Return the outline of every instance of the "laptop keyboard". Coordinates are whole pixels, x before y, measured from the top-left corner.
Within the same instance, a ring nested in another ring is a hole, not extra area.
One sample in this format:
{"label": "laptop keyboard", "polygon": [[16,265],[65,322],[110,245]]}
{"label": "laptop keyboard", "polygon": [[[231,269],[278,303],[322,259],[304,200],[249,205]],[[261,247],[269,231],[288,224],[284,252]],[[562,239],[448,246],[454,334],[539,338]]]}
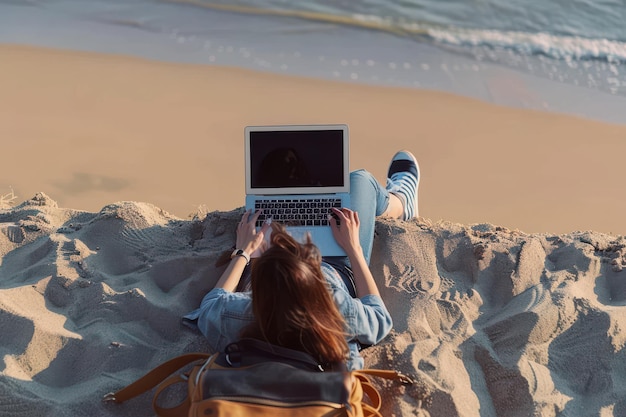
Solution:
{"label": "laptop keyboard", "polygon": [[329,225],[328,216],[332,213],[331,208],[341,208],[341,198],[316,198],[312,199],[289,199],[285,200],[271,199],[257,200],[255,203],[255,211],[262,210],[256,224],[259,228],[267,218],[271,219],[289,226],[314,226]]}

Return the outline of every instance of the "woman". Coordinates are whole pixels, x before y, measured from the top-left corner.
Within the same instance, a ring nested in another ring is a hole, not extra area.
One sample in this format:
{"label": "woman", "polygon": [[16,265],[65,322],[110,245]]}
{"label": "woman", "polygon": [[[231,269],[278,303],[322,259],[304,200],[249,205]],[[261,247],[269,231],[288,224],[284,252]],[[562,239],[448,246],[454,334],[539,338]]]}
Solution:
{"label": "woman", "polygon": [[[252,311],[256,320],[242,331],[241,337],[249,337],[266,341],[272,344],[306,352],[314,358],[326,369],[336,368],[347,360],[349,351],[345,334],[345,322],[333,300],[321,268],[322,259],[317,248],[309,239],[304,243],[299,243],[278,224],[273,224],[270,247],[253,263],[251,277]],[[249,229],[245,218],[241,228]]]}
{"label": "woman", "polygon": [[[184,318],[194,321],[216,351],[222,351],[228,344],[246,336],[253,337],[278,345],[308,352],[322,364],[333,365],[343,361],[350,370],[363,368],[363,360],[359,353],[361,347],[379,343],[391,330],[392,320],[380,296],[377,286],[369,269],[369,264],[373,243],[375,216],[406,219],[417,217],[417,190],[419,183],[419,169],[416,159],[410,152],[402,151],[395,155],[389,168],[386,187],[382,187],[368,171],[360,170],[350,173],[352,208],[333,209],[337,222],[330,222],[334,237],[346,253],[346,257],[321,258],[313,242],[298,243],[280,227],[267,223],[257,231],[254,225],[260,213],[245,212],[237,229],[236,248],[227,267],[214,288],[204,298],[200,307]],[[249,260],[249,254],[256,251],[263,252],[253,262],[251,270],[252,292],[235,292]],[[264,237],[272,227],[269,249],[263,247]]]}

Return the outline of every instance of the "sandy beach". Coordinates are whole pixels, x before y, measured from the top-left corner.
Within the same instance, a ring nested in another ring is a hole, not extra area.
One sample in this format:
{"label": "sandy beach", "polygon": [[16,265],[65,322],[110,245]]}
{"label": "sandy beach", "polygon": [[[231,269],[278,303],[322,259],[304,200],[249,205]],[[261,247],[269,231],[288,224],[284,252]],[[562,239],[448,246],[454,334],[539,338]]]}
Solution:
{"label": "sandy beach", "polygon": [[399,149],[410,149],[419,159],[423,176],[420,191],[421,215],[432,220],[446,220],[467,224],[487,222],[526,232],[565,233],[578,230],[591,230],[616,234],[626,234],[626,200],[622,195],[621,164],[626,151],[626,127],[550,113],[508,108],[445,93],[334,82],[221,67],[162,63],[136,58],[5,45],[0,45],[0,68],[2,160],[0,167],[0,194],[9,193],[11,186],[22,202],[41,190],[65,207],[94,211],[114,201],[138,201],[151,203],[184,219],[198,210],[230,210],[243,205],[243,127],[250,124],[347,123],[351,131],[351,168],[366,168],[383,182],[390,157]]}
{"label": "sandy beach", "polygon": [[[624,328],[626,324],[624,273],[626,240],[593,231],[557,235],[525,234],[489,224],[471,225],[415,219],[408,221],[378,221],[371,268],[394,322],[394,330],[383,342],[363,351],[367,367],[399,370],[417,380],[413,386],[404,387],[381,383],[384,416],[410,416],[421,410],[423,416],[620,416],[626,413],[624,374]],[[4,336],[0,349],[3,360],[0,370],[0,413],[4,416],[151,416],[151,392],[120,405],[100,402],[102,396],[125,386],[164,361],[182,353],[208,350],[203,337],[181,324],[181,316],[199,305],[201,298],[217,282],[221,269],[213,267],[220,254],[234,243],[234,231],[242,211],[214,212],[194,220],[181,220],[148,203],[130,202],[111,204],[94,213],[63,208],[43,193],[10,210],[0,211],[0,328]]]}
{"label": "sandy beach", "polygon": [[509,108],[440,92],[349,84],[220,67],[165,63],[127,57],[0,44],[0,137],[2,141],[0,196],[14,191],[19,197],[0,206],[0,354],[0,416],[150,416],[150,393],[123,405],[101,404],[100,397],[129,383],[163,361],[181,353],[208,349],[201,336],[182,326],[180,316],[196,307],[222,271],[213,263],[232,243],[243,200],[243,129],[246,124],[347,123],[351,131],[351,168],[365,167],[384,181],[389,159],[397,149],[409,149],[418,157],[422,172],[419,220],[378,222],[371,267],[394,321],[394,332],[379,345],[364,351],[366,366],[399,369],[417,378],[410,389],[383,385],[385,416],[408,416],[419,410],[430,416],[617,416],[626,414],[625,352],[626,288],[623,277],[626,252],[622,163],[626,150],[626,127],[558,114]]}

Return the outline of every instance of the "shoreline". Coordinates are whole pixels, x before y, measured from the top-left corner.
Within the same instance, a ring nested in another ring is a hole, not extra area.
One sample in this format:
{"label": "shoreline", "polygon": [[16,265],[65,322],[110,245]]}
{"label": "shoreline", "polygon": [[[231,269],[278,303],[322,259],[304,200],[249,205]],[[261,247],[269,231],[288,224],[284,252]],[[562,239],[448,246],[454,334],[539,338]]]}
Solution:
{"label": "shoreline", "polygon": [[489,223],[530,233],[566,233],[583,229],[620,235],[626,234],[626,220],[622,220],[626,202],[620,195],[622,155],[626,154],[626,127],[555,113],[504,107],[444,92],[348,83],[253,71],[239,68],[159,62],[134,57],[0,44],[0,88],[6,95],[0,106],[0,137],[4,138],[5,159],[0,166],[0,196],[12,188],[23,202],[42,190],[62,206],[94,212],[113,202],[125,200],[148,202],[184,219],[204,205],[205,211],[230,210],[243,205],[243,127],[251,124],[348,123],[351,137],[351,169],[366,168],[383,182],[389,158],[399,149],[411,149],[421,165],[420,212],[425,218],[466,224]]}
{"label": "shoreline", "polygon": [[8,4],[0,6],[0,25],[4,30],[0,35],[0,44],[16,43],[47,48],[57,48],[143,58],[163,62],[233,67],[270,73],[344,82],[352,84],[441,91],[516,108],[556,112],[611,123],[626,125],[622,109],[626,107],[626,96],[620,92],[620,67],[608,65],[545,59],[540,55],[509,55],[504,51],[484,54],[391,33],[346,25],[291,17],[242,13],[164,2],[150,3],[149,9],[116,7],[97,1],[84,8],[75,0],[64,6],[29,8]]}

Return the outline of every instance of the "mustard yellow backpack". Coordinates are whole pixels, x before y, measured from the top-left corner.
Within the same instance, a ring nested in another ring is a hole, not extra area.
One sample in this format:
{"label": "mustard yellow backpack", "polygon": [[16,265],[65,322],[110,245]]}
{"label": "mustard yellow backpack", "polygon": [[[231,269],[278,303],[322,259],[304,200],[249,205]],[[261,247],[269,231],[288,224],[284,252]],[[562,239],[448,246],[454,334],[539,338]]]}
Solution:
{"label": "mustard yellow backpack", "polygon": [[[141,378],[121,390],[106,395],[103,400],[121,403],[156,387],[152,405],[158,417],[173,417],[262,416],[281,417],[338,416],[361,417],[380,416],[381,396],[370,380],[371,376],[395,380],[405,384],[413,383],[409,378],[396,371],[370,369],[355,371],[324,371],[313,358],[305,353],[275,346],[254,339],[244,339],[229,346],[222,354],[191,353],[174,358],[160,365]],[[180,383],[187,384],[187,396],[179,405],[167,408],[159,405],[159,397],[167,388]],[[191,369],[181,374],[181,369]]]}

